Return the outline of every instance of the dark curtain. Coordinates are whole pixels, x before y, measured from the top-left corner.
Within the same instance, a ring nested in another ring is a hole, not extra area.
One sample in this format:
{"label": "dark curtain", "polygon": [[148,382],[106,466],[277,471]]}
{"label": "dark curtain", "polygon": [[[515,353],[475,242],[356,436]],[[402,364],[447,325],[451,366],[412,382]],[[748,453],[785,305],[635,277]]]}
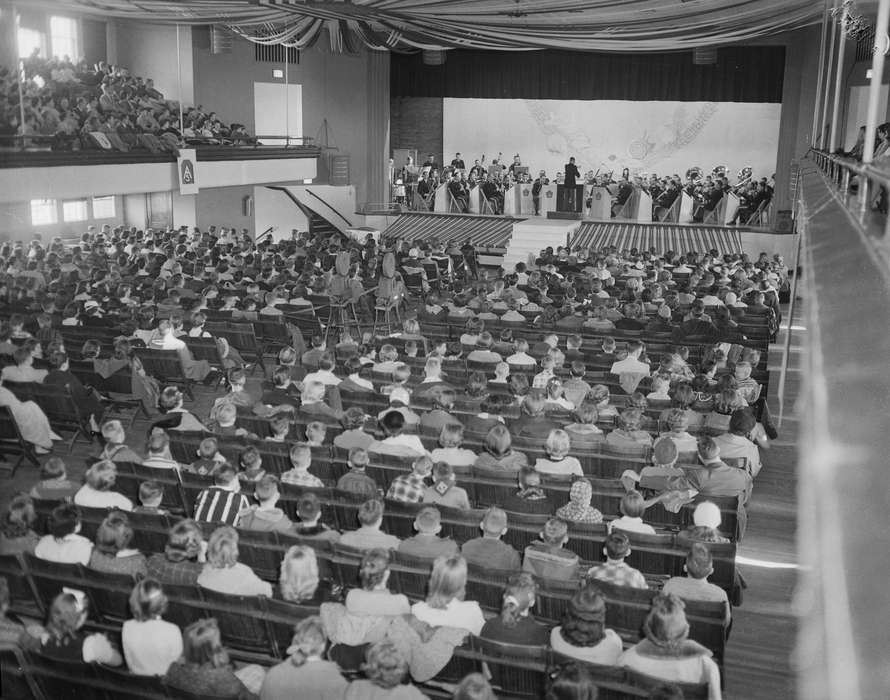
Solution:
{"label": "dark curtain", "polygon": [[444,97],[577,100],[693,101],[781,103],[785,50],[783,46],[722,47],[717,50],[717,64],[694,65],[692,52],[653,54],[630,54],[557,51],[505,52],[466,50],[447,51],[444,66],[423,65],[421,54],[391,54],[391,96],[396,97]]}

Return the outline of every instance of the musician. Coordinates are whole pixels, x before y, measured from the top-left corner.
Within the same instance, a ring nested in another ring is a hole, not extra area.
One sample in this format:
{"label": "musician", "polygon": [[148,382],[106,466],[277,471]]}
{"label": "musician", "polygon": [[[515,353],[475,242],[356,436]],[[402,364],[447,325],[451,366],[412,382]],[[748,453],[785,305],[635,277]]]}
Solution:
{"label": "musician", "polygon": [[656,220],[661,220],[673,205],[680,193],[674,181],[671,180],[666,183],[666,187],[658,196],[654,201],[654,211]]}
{"label": "musician", "polygon": [[465,170],[465,165],[460,153],[457,152],[454,159],[451,162],[451,167],[455,170],[461,170],[461,171]]}
{"label": "musician", "polygon": [[519,154],[514,155],[513,163],[509,166],[508,170],[510,174],[515,176],[515,168],[521,167],[521,160]]}
{"label": "musician", "polygon": [[433,185],[432,177],[431,173],[425,178],[420,179],[417,186],[417,195],[419,195],[422,200],[425,207],[428,211],[432,209],[432,201],[435,188]]}
{"label": "musician", "polygon": [[453,198],[455,205],[460,213],[467,213],[469,200],[469,191],[465,180],[463,180],[463,174],[453,176],[448,183],[448,190]]}
{"label": "musician", "polygon": [[471,182],[475,182],[480,181],[484,178],[485,170],[482,164],[484,161],[484,154],[481,163],[479,159],[475,160],[474,165],[469,171],[469,178]]}
{"label": "musician", "polygon": [[489,200],[494,208],[494,214],[502,214],[504,207],[504,195],[495,181],[493,177],[489,174],[481,186],[483,195]]}
{"label": "musician", "polygon": [[705,184],[703,194],[703,198],[695,208],[693,214],[693,221],[702,222],[705,216],[715,210],[724,195],[722,188],[715,185],[709,176]]}
{"label": "musician", "polygon": [[633,192],[633,187],[630,182],[629,179],[622,174],[622,179],[619,183],[618,193],[615,203],[612,205],[611,212],[613,218],[617,216],[621,211]]}
{"label": "musician", "polygon": [[424,168],[429,167],[431,171],[439,169],[439,166],[435,158],[434,154],[430,153],[427,157],[426,161],[422,164]]}
{"label": "musician", "polygon": [[580,172],[576,166],[574,157],[570,157],[569,162],[565,164],[563,173],[564,181],[564,185],[568,188],[567,199],[571,211],[576,211],[577,207],[576,196],[576,180],[580,176]]}
{"label": "musician", "polygon": [[540,215],[540,194],[543,187],[549,184],[549,180],[546,176],[545,171],[541,170],[538,177],[535,180],[532,187],[532,192],[534,211],[535,216]]}

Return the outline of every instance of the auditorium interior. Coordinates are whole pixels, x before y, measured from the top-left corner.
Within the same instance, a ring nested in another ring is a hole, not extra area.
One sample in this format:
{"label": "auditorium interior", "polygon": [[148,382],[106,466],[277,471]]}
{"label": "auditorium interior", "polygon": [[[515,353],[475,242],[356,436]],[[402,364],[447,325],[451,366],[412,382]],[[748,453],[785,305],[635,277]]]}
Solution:
{"label": "auditorium interior", "polygon": [[777,700],[873,700],[890,697],[887,497],[881,443],[890,430],[890,381],[877,366],[890,354],[890,68],[890,0],[14,0],[0,3],[0,699],[506,700]]}

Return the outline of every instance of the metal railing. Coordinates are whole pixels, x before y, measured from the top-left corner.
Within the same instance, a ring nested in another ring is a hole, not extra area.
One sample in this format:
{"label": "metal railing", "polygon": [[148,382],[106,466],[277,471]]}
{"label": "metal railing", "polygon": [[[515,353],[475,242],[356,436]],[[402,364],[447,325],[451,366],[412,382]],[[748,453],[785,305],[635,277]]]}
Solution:
{"label": "metal railing", "polygon": [[890,240],[890,218],[887,214],[890,201],[890,163],[883,165],[872,163],[864,164],[851,158],[814,149],[808,152],[822,171],[837,187],[837,195],[842,204],[864,230],[874,236]]}

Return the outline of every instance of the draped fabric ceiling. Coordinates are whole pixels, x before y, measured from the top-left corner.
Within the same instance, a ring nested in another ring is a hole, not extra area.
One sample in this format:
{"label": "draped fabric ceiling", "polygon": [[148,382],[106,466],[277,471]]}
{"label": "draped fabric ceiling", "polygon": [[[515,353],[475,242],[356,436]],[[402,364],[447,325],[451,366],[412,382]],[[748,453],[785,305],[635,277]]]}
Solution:
{"label": "draped fabric ceiling", "polygon": [[304,48],[316,42],[327,28],[333,50],[356,50],[360,41],[372,49],[403,51],[422,49],[472,48],[498,50],[558,49],[636,52],[668,51],[749,41],[814,23],[820,19],[824,3],[813,0],[233,0],[28,0],[27,6],[66,7],[72,11],[147,22],[196,25],[223,25],[252,42]]}

